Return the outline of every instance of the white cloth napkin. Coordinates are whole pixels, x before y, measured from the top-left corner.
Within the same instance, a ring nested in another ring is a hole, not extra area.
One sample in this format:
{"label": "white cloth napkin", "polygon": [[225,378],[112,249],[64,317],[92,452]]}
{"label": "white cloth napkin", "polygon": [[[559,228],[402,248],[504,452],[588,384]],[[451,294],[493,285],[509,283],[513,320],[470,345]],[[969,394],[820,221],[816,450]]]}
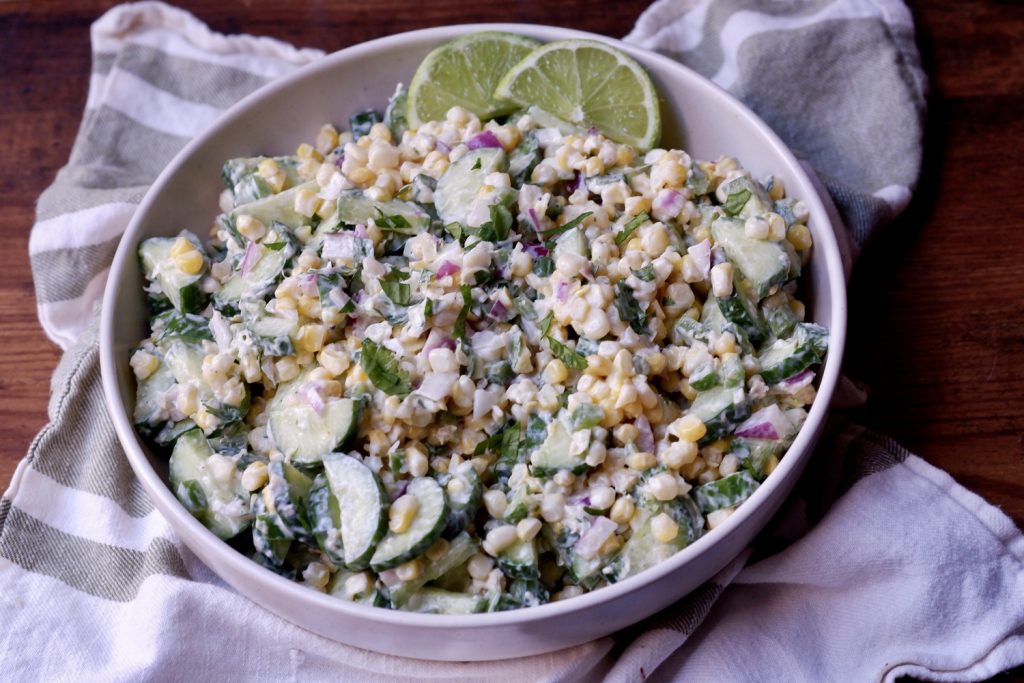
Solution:
{"label": "white cloth napkin", "polygon": [[[256,87],[322,55],[264,38],[217,35],[189,14],[157,2],[117,6],[93,25],[94,65],[87,108],[69,163],[40,199],[30,247],[41,320],[50,337],[68,349],[54,378],[49,423],[35,440],[0,503],[0,656],[6,680],[329,680],[540,681],[674,679],[727,681],[766,680],[891,680],[907,674],[933,680],[979,680],[1024,662],[1024,539],[1008,518],[944,474],[884,438],[846,426],[825,440],[787,511],[761,541],[775,551],[781,539],[798,539],[788,549],[744,567],[748,553],[680,603],[618,635],[550,655],[483,663],[434,663],[379,655],[328,641],[269,614],[232,591],[182,546],[135,481],[104,411],[92,311],[118,239],[148,184],[179,148],[233,102]],[[629,40],[668,52],[745,98],[821,173],[858,243],[905,204],[918,174],[924,86],[906,8],[894,0],[787,2],[661,0],[644,13]],[[856,110],[818,102],[842,76],[863,105]],[[806,121],[831,123],[821,129],[793,126],[785,114],[795,106]],[[863,129],[883,136],[882,144],[847,147]]]}

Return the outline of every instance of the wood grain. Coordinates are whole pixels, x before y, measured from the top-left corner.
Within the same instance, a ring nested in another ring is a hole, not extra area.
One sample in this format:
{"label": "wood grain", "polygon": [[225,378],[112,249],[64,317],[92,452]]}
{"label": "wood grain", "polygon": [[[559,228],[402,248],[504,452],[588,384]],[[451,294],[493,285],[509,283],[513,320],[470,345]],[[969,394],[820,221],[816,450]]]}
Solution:
{"label": "wood grain", "polygon": [[[1024,95],[1024,5],[1008,1],[919,0],[912,5],[932,89],[924,178],[910,211],[871,244],[857,266],[851,283],[850,337],[846,360],[848,374],[870,384],[873,396],[859,416],[865,424],[894,437],[1009,513],[1019,523],[1024,522],[1024,326],[1024,153],[1024,121],[1019,118]],[[0,252],[0,444],[0,482],[7,482],[34,435],[45,422],[50,375],[60,355],[38,326],[26,248],[36,198],[66,160],[84,104],[89,70],[88,25],[113,3],[89,0],[74,3],[0,2],[0,144],[6,163],[0,182],[0,228],[8,247]],[[635,0],[613,3],[480,1],[469,5],[453,0],[428,3],[390,0],[358,4],[307,3],[294,7],[278,2],[252,0],[215,7],[199,1],[179,2],[219,31],[270,35],[300,45],[332,50],[395,32],[437,25],[475,21],[518,21],[570,26],[615,36],[624,35],[647,3]]]}

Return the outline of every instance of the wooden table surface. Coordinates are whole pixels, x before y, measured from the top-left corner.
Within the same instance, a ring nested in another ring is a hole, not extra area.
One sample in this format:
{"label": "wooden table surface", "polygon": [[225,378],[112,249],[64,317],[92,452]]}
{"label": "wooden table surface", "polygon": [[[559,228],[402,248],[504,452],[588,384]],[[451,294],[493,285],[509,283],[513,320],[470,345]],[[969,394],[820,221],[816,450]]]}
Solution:
{"label": "wooden table surface", "polygon": [[[911,3],[932,88],[924,176],[910,211],[869,246],[852,276],[847,373],[871,385],[872,395],[861,416],[862,422],[895,438],[1007,512],[1019,524],[1024,523],[1024,399],[1024,170],[1024,59],[1024,4],[1008,1],[917,0]],[[45,422],[50,376],[60,354],[37,323],[27,245],[35,200],[67,158],[84,104],[90,67],[88,25],[113,3],[97,0],[60,3],[0,2],[0,147],[5,169],[0,179],[0,233],[8,240],[0,255],[0,484],[3,489],[31,440]],[[480,0],[476,2],[380,0],[370,3],[308,3],[292,8],[281,2],[202,3],[178,2],[221,32],[251,32],[330,51],[379,36],[428,26],[475,21],[523,21],[575,27],[618,37],[626,33],[647,3],[635,0],[602,3]]]}

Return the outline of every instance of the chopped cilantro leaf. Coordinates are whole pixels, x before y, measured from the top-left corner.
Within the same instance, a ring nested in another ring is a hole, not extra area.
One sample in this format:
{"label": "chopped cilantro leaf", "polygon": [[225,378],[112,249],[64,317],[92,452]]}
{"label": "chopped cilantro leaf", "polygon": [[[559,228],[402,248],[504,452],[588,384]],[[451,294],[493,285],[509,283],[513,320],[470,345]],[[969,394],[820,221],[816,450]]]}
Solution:
{"label": "chopped cilantro leaf", "polygon": [[632,218],[624,225],[622,230],[615,235],[614,239],[616,244],[620,245],[628,240],[636,229],[649,220],[649,215],[645,212]]}
{"label": "chopped cilantro leaf", "polygon": [[729,194],[723,206],[723,208],[729,216],[735,216],[739,214],[752,195],[749,189],[743,189],[739,191]]}
{"label": "chopped cilantro leaf", "polygon": [[620,318],[624,321],[629,323],[631,328],[639,334],[647,334],[647,315],[636,299],[632,290],[624,281],[619,281],[616,285],[615,302]]}
{"label": "chopped cilantro leaf", "polygon": [[390,395],[399,396],[407,395],[411,390],[411,385],[408,373],[401,368],[398,361],[392,352],[385,347],[376,343],[369,339],[364,339],[360,356],[360,365],[375,386],[382,391]]}

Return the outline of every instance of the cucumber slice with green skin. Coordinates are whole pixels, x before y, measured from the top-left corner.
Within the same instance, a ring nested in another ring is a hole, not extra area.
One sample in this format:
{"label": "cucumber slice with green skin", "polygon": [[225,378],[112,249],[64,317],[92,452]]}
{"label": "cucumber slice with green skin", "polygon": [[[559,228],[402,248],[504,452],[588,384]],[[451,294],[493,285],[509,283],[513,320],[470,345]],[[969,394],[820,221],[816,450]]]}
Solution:
{"label": "cucumber slice with green skin", "polygon": [[314,478],[307,497],[307,513],[308,525],[319,547],[334,565],[344,565],[344,549],[341,526],[340,507],[336,498],[331,491],[325,473],[320,473]]}
{"label": "cucumber slice with green skin", "polygon": [[720,384],[720,378],[719,373],[715,368],[713,363],[708,363],[693,372],[688,379],[690,386],[697,391],[706,391]]}
{"label": "cucumber slice with green skin", "polygon": [[739,271],[752,296],[758,300],[762,299],[790,278],[793,263],[785,248],[778,242],[757,239],[746,236],[743,221],[721,217],[712,224],[712,234],[716,244],[724,250],[728,259]]}
{"label": "cucumber slice with green skin", "polygon": [[239,246],[244,247],[249,240],[239,233],[235,227],[238,217],[244,213],[260,220],[268,229],[275,223],[281,223],[292,231],[300,227],[311,223],[311,219],[297,212],[294,207],[296,197],[304,191],[319,192],[319,186],[314,180],[296,186],[282,192],[259,199],[234,208],[231,212],[218,216],[218,224],[227,230]]}
{"label": "cucumber slice with green skin", "polygon": [[738,355],[733,355],[723,359],[719,373],[721,383],[726,387],[742,387],[746,378],[746,372]]}
{"label": "cucumber slice with green skin", "polygon": [[242,420],[248,411],[250,400],[248,385],[243,385],[244,390],[241,402],[237,405],[230,405],[222,402],[218,399],[209,385],[203,381],[202,364],[205,352],[199,345],[186,342],[180,339],[174,339],[165,345],[161,345],[164,362],[173,374],[179,384],[191,384],[198,387],[198,400],[208,411],[218,417],[221,425],[226,425]]}
{"label": "cucumber slice with green skin", "polygon": [[789,298],[780,294],[781,302],[772,297],[761,304],[761,312],[769,330],[773,336],[779,339],[790,337],[799,321],[789,303]]}
{"label": "cucumber slice with green skin", "polygon": [[473,204],[478,198],[486,177],[490,173],[505,171],[508,167],[507,157],[503,149],[495,148],[481,148],[467,153],[450,166],[441,177],[434,192],[435,206],[438,215],[443,224],[458,223],[468,227],[480,227],[469,223],[469,219]]}
{"label": "cucumber slice with green skin", "polygon": [[[163,360],[162,356],[158,355],[159,363],[156,369],[149,377],[137,383],[136,396],[136,402],[133,414],[133,419],[135,426],[148,435],[155,435],[167,426],[170,422],[167,414],[163,407],[163,396],[177,381],[173,372]],[[158,353],[150,348],[149,353]]]}
{"label": "cucumber slice with green skin", "polygon": [[542,478],[551,477],[561,471],[568,471],[579,475],[589,469],[585,459],[588,451],[587,446],[574,455],[572,446],[578,432],[570,432],[562,418],[551,421],[546,439],[530,456],[531,472],[535,477]]}
{"label": "cucumber slice with green skin", "polygon": [[730,450],[741,462],[745,470],[751,473],[756,480],[763,481],[767,475],[766,466],[772,457],[781,458],[786,448],[786,443],[782,441],[736,437],[732,441]]}
{"label": "cucumber slice with green skin", "polygon": [[278,449],[294,462],[308,464],[320,462],[324,455],[342,448],[357,432],[362,410],[362,401],[356,399],[331,397],[323,398],[323,410],[319,412],[300,394],[309,377],[308,371],[288,383],[281,385],[268,407],[268,423],[270,435]]}
{"label": "cucumber slice with green skin", "polygon": [[435,614],[467,614],[478,613],[487,611],[491,601],[489,597],[465,593],[456,593],[434,588],[425,587],[413,594],[401,609],[412,612]]}
{"label": "cucumber slice with green skin", "polygon": [[[212,462],[211,458],[230,460],[214,453],[200,429],[193,429],[181,435],[175,444],[169,463],[169,481],[172,489],[181,502],[208,528],[219,537],[226,540],[235,536],[248,527],[253,520],[248,500],[248,492],[241,486],[240,475],[233,462]],[[225,481],[217,476],[226,469],[231,475]]]}
{"label": "cucumber slice with green skin", "polygon": [[418,234],[430,227],[430,215],[416,204],[396,199],[385,202],[380,202],[370,199],[360,190],[345,190],[339,196],[337,202],[337,219],[342,224],[352,226],[361,224],[368,225],[371,219],[383,230],[409,235]]}
{"label": "cucumber slice with green skin", "polygon": [[207,271],[208,263],[201,241],[189,231],[182,231],[178,236],[188,239],[204,257],[203,267],[198,274],[188,274],[178,268],[170,253],[178,237],[169,238],[155,237],[144,240],[137,248],[143,272],[147,280],[158,288],[176,310],[185,313],[195,312],[203,308],[205,296],[201,290],[200,283]]}
{"label": "cucumber slice with green skin", "polygon": [[531,133],[526,135],[515,149],[509,154],[508,171],[512,187],[520,188],[531,180],[533,170],[543,158],[543,154],[536,136]]}
{"label": "cucumber slice with green skin", "polygon": [[743,330],[750,342],[756,346],[762,342],[765,336],[763,324],[756,308],[737,286],[732,295],[728,297],[718,299],[718,306],[724,318]]}
{"label": "cucumber slice with green skin", "polygon": [[342,600],[378,607],[386,607],[388,602],[379,587],[379,582],[373,580],[368,591],[349,597],[347,589],[347,580],[359,573],[340,568],[330,579],[325,589],[328,594]]}
{"label": "cucumber slice with green skin", "polygon": [[802,371],[813,365],[822,361],[827,350],[828,338],[828,330],[818,325],[801,323],[797,326],[793,336],[787,339],[777,340],[768,346],[759,357],[762,378],[769,385],[777,383]]}
{"label": "cucumber slice with green skin", "polygon": [[388,530],[388,501],[381,482],[375,473],[354,457],[340,454],[328,454],[322,460],[331,491],[338,500],[340,507],[342,536],[344,548],[345,565],[352,570],[362,570],[367,568],[378,544]]}
{"label": "cucumber slice with green skin", "polygon": [[450,541],[449,547],[446,553],[436,560],[426,562],[419,577],[412,581],[404,582],[391,588],[389,592],[392,608],[400,608],[408,601],[410,597],[428,583],[438,580],[464,566],[479,549],[479,542],[467,532],[462,532]]}
{"label": "cucumber slice with green skin", "polygon": [[293,542],[293,538],[282,526],[280,518],[275,514],[268,511],[265,500],[259,492],[251,495],[251,508],[254,518],[252,524],[252,539],[257,558],[260,563],[276,572],[280,573]]}
{"label": "cucumber slice with green skin", "polygon": [[736,506],[748,499],[758,487],[759,483],[749,472],[742,470],[721,479],[694,488],[694,499],[705,515],[713,511]]}
{"label": "cucumber slice with green skin", "polygon": [[538,560],[538,553],[536,544],[532,541],[518,541],[497,556],[496,561],[497,566],[505,576],[511,579],[516,578],[537,579],[539,575]]}
{"label": "cucumber slice with green skin", "polygon": [[673,336],[672,341],[676,344],[684,344],[690,346],[698,342],[707,344],[709,340],[709,330],[708,326],[687,316],[683,316],[674,325],[672,334]]}
{"label": "cucumber slice with green skin", "polygon": [[492,606],[492,611],[501,611],[536,606],[548,603],[550,599],[549,591],[538,578],[517,578],[510,582],[505,592],[500,597],[496,605]]}
{"label": "cucumber slice with green skin", "polygon": [[705,424],[707,432],[700,442],[703,445],[714,441],[732,432],[744,420],[750,416],[751,412],[750,403],[742,387],[731,387],[721,386],[699,393],[690,408],[690,412],[700,418]]}
{"label": "cucumber slice with green skin", "polygon": [[[277,356],[293,355],[295,351],[293,339],[298,330],[298,319],[281,316],[275,316],[266,314],[264,306],[258,305],[259,312],[246,321],[246,326],[251,333],[264,355]],[[249,317],[243,313],[243,318]]]}
{"label": "cucumber slice with green skin", "polygon": [[407,530],[401,533],[395,533],[389,530],[385,536],[378,544],[370,562],[371,569],[378,572],[396,567],[421,555],[438,540],[447,523],[448,515],[448,508],[443,489],[432,477],[421,477],[411,480],[404,494],[414,496],[419,504],[417,512]]}
{"label": "cucumber slice with green skin", "polygon": [[289,266],[298,250],[294,240],[289,233],[285,232],[280,238],[284,243],[280,249],[272,249],[258,243],[254,248],[258,251],[258,258],[244,275],[240,269],[244,256],[240,256],[235,266],[236,270],[214,295],[214,306],[220,310],[226,307],[238,308],[239,302],[246,299],[265,299],[272,293],[276,285],[284,276],[284,272]]}
{"label": "cucumber slice with green skin", "polygon": [[407,99],[407,92],[402,84],[398,84],[395,91],[388,101],[384,114],[383,121],[391,131],[393,139],[397,141],[401,141],[404,131],[408,130],[408,125],[406,109]]}
{"label": "cucumber slice with green skin", "polygon": [[[691,512],[681,499],[662,503],[645,505],[641,512],[647,517],[627,541],[620,552],[608,566],[604,573],[610,581],[617,582],[657,565],[688,545],[693,540],[692,527],[690,520]],[[651,519],[662,513],[668,514],[679,526],[679,532],[670,542],[662,543],[654,536],[651,526]]]}
{"label": "cucumber slice with green skin", "polygon": [[269,496],[273,504],[273,512],[280,519],[282,531],[305,543],[310,542],[306,511],[308,494],[313,481],[290,464],[280,460],[271,462],[268,466],[268,482],[263,496]]}
{"label": "cucumber slice with green skin", "polygon": [[566,254],[570,254],[581,257],[586,260],[590,260],[590,252],[588,243],[581,227],[576,227],[560,235],[556,241],[554,252],[554,256],[557,262],[558,255]]}
{"label": "cucumber slice with green skin", "polygon": [[[240,158],[228,160],[222,167],[222,178],[234,198],[233,205],[238,207],[274,194],[267,182],[257,173],[259,164],[270,157],[256,156],[257,157]],[[294,156],[287,157],[271,157],[285,174],[286,178],[283,189],[291,188],[303,182],[298,173],[298,166],[302,161]]]}
{"label": "cucumber slice with green skin", "polygon": [[771,210],[772,203],[767,193],[761,185],[750,178],[741,176],[720,185],[716,190],[716,196],[723,204],[722,208],[727,214],[744,218],[761,215]]}
{"label": "cucumber slice with green skin", "polygon": [[443,485],[447,499],[449,511],[448,518],[442,536],[447,539],[452,539],[459,535],[472,524],[481,504],[483,488],[479,476],[470,463],[466,462],[459,466],[455,473],[438,476],[439,483]]}

